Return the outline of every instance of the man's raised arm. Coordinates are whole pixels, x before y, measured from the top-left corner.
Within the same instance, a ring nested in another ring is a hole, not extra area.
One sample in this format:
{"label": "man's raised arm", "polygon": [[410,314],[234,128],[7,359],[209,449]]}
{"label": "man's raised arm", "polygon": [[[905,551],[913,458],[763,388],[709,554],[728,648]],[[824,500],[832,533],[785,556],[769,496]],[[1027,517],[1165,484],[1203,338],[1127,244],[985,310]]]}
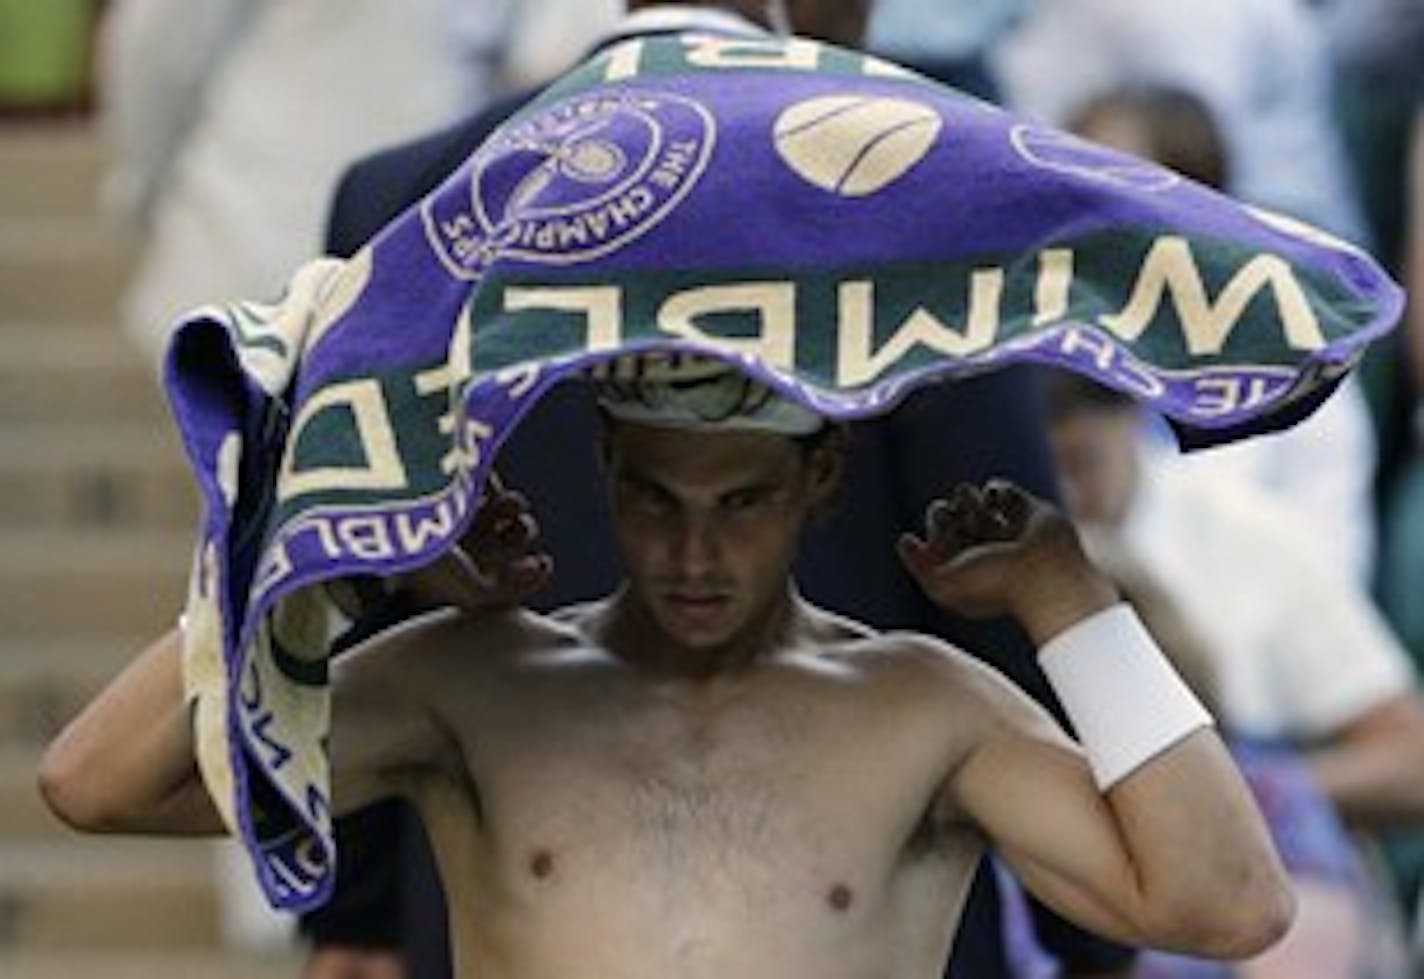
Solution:
{"label": "man's raised arm", "polygon": [[39,789],[50,809],[67,824],[83,831],[178,834],[220,833],[223,827],[201,781],[196,765],[192,731],[182,687],[182,634],[177,627],[152,643],[92,700],[47,749],[39,770]]}
{"label": "man's raised arm", "polygon": [[[93,699],[47,748],[38,774],[40,792],[51,811],[74,828],[91,832],[170,834],[212,834],[222,832],[223,826],[200,778],[182,675],[182,634],[176,628],[152,643]],[[408,590],[422,607],[453,605],[471,613],[511,607],[541,585],[551,570],[548,559],[536,550],[537,527],[523,498],[492,480],[489,494],[461,542],[439,561],[392,583]],[[332,778],[353,806],[389,791],[382,774],[411,760],[392,755],[422,748],[433,739],[411,737],[411,713],[392,692],[400,687],[390,681],[401,672],[385,663],[399,655],[397,642],[382,655],[362,655],[334,675],[337,721],[357,734],[339,739],[343,748]]]}
{"label": "man's raised arm", "polygon": [[1008,485],[991,483],[983,492],[968,486],[931,508],[925,539],[907,535],[899,545],[905,563],[931,598],[966,615],[1013,614],[1040,649],[1040,660],[1083,743],[1080,750],[1038,706],[983,670],[966,677],[982,707],[978,736],[946,786],[952,800],[991,836],[1022,881],[1046,903],[1084,926],[1125,941],[1218,958],[1243,958],[1260,952],[1284,935],[1293,914],[1293,894],[1256,805],[1207,714],[1176,675],[1134,615],[1118,601],[1113,585],[1086,559],[1070,524],[1049,507]]}

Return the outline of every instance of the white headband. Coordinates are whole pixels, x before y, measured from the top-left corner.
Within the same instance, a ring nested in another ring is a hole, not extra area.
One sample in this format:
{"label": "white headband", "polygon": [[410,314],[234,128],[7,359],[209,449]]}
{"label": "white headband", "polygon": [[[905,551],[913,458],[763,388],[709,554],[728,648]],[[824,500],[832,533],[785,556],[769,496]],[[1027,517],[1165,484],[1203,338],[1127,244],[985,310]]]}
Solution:
{"label": "white headband", "polygon": [[596,392],[599,403],[616,420],[695,431],[753,430],[795,437],[812,434],[823,428],[824,418],[815,412],[778,394],[770,387],[720,360],[692,354],[656,353],[622,357],[597,371]]}

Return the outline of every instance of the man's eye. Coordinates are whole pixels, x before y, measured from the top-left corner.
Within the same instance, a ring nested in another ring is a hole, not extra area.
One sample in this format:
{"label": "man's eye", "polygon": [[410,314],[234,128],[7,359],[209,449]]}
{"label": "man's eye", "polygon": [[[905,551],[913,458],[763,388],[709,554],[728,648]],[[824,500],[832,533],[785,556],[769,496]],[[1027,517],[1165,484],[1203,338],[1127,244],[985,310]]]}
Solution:
{"label": "man's eye", "polygon": [[723,501],[723,505],[728,511],[739,512],[753,509],[766,502],[767,494],[759,490],[749,490],[729,494]]}

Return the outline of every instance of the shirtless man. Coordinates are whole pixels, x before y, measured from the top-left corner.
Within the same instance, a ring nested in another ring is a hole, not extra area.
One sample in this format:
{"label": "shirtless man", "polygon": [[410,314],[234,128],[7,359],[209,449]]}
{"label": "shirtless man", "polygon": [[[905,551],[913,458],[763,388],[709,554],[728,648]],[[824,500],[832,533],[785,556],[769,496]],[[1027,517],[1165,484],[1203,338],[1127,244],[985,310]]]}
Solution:
{"label": "shirtless man", "polygon": [[[1087,748],[1081,750],[1025,695],[959,650],[918,634],[878,634],[801,601],[788,574],[801,526],[832,492],[840,462],[835,428],[754,388],[730,419],[678,401],[684,388],[607,392],[606,462],[627,583],[610,598],[549,618],[516,609],[434,612],[349,653],[334,671],[332,754],[335,802],[342,811],[397,793],[410,798],[428,826],[448,895],[457,975],[481,978],[938,977],[975,861],[992,842],[1031,890],[1068,917],[1122,941],[1235,958],[1259,952],[1284,932],[1293,900],[1258,814],[1211,725],[1081,551],[1068,522],[1008,484],[962,489],[930,510],[925,536],[901,539],[900,556],[930,596],[965,613],[1015,615],[1034,640]],[[180,682],[179,641],[167,636],[127,669],[58,737],[42,764],[41,787],[52,808],[73,826],[94,831],[201,832],[220,828],[197,774]],[[516,591],[531,565],[517,550],[502,556]],[[517,524],[517,509],[503,496],[494,506]]]}

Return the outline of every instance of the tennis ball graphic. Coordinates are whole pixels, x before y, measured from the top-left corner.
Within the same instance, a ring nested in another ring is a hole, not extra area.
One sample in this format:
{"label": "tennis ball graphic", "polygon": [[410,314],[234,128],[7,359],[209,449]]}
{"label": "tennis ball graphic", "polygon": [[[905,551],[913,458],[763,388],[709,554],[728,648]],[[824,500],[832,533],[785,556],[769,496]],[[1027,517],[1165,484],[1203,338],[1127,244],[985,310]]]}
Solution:
{"label": "tennis ball graphic", "polygon": [[815,98],[792,105],[781,113],[774,126],[774,143],[783,160],[804,179],[828,191],[849,197],[862,197],[877,192],[912,169],[934,145],[942,126],[941,118],[930,105],[897,98],[840,95]]}

